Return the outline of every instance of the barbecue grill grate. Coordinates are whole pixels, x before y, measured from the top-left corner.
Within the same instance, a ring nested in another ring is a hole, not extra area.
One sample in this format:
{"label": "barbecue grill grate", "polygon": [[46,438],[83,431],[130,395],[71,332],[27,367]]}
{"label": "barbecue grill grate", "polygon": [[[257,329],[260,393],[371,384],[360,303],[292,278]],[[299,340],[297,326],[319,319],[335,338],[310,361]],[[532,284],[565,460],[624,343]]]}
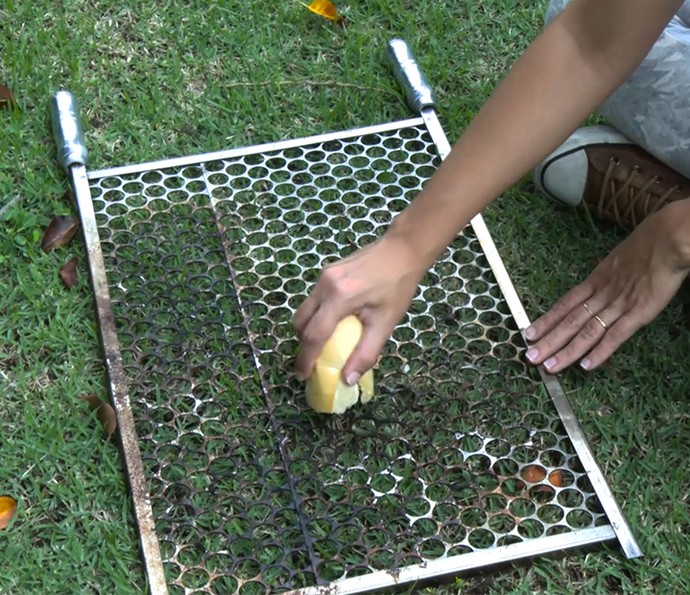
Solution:
{"label": "barbecue grill grate", "polygon": [[[616,537],[592,483],[603,482],[597,469],[586,469],[537,370],[524,364],[522,337],[472,226],[468,226],[425,277],[403,322],[397,327],[377,366],[377,400],[338,416],[321,416],[309,410],[291,370],[298,345],[291,327],[291,316],[325,264],[375,240],[418,192],[439,164],[439,153],[422,118],[402,122],[234,151],[93,172],[88,177],[99,243],[110,297],[99,304],[101,323],[113,313],[116,341],[105,340],[109,366],[124,371],[111,383],[118,412],[131,408],[148,493],[133,495],[144,510],[150,505],[156,529],[139,524],[152,591],[249,594],[326,587],[355,592]],[[165,584],[154,585],[161,560],[165,570]],[[91,251],[92,267],[99,267],[98,254]]]}

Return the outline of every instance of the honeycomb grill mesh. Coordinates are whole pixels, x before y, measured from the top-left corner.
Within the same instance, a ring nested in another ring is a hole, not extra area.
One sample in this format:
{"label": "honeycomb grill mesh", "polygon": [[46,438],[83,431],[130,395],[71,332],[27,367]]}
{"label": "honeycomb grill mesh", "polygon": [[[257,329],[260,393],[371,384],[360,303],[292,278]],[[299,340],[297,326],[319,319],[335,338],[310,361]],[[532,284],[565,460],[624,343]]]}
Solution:
{"label": "honeycomb grill mesh", "polygon": [[521,361],[522,340],[471,227],[465,229],[423,280],[407,314],[387,344],[377,368],[377,400],[339,416],[319,416],[305,406],[302,385],[293,379],[292,368],[297,346],[290,318],[325,264],[375,240],[421,188],[439,163],[434,145],[423,127],[407,125],[393,130],[176,167],[92,177],[90,183],[110,292],[167,580],[171,593],[266,593],[306,587],[465,553],[606,524],[607,520],[538,375]]}

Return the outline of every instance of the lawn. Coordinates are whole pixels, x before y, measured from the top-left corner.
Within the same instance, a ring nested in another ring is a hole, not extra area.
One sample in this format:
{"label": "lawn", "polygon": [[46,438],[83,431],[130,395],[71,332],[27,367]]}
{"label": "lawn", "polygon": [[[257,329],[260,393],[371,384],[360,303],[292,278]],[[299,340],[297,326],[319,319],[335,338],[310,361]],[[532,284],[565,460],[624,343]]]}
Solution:
{"label": "lawn", "polygon": [[[437,94],[440,118],[450,139],[456,139],[514,59],[539,30],[545,3],[522,0],[407,2],[400,0],[338,3],[346,20],[342,28],[313,15],[295,0],[272,3],[224,1],[198,2],[71,0],[64,2],[0,2],[0,83],[13,89],[19,109],[0,113],[0,263],[4,272],[0,280],[0,493],[18,499],[17,517],[0,535],[0,593],[143,593],[147,591],[118,448],[103,439],[102,429],[80,396],[92,394],[108,398],[82,238],[46,254],[40,250],[41,234],[54,215],[70,214],[72,206],[62,198],[69,182],[56,163],[47,110],[48,97],[62,86],[75,93],[81,104],[91,169],[238,147],[407,118],[411,115],[382,59],[386,40],[399,36],[409,41]],[[686,470],[690,436],[687,292],[683,292],[654,324],[634,336],[607,366],[591,374],[568,370],[561,378],[600,463],[646,556],[628,562],[614,545],[487,571],[441,585],[418,585],[412,590],[445,593],[573,593],[690,593],[690,476]],[[486,210],[485,217],[530,316],[535,317],[589,271],[622,236],[620,232],[542,200],[527,177]],[[79,284],[68,291],[57,275],[61,264],[79,257]]]}

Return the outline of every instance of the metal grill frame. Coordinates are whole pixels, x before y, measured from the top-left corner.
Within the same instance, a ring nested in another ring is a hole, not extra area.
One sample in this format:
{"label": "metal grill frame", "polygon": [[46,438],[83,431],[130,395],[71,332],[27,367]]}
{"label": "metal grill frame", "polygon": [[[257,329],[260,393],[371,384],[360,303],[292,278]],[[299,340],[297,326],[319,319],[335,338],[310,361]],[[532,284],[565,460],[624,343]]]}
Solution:
{"label": "metal grill frame", "polygon": [[[383,133],[405,127],[425,126],[443,160],[451,150],[433,108],[424,107],[420,117],[403,121],[256,146],[100,170],[87,173],[84,166],[76,165],[71,168],[75,193],[82,221],[96,303],[99,326],[108,372],[109,388],[119,421],[119,431],[127,475],[132,494],[146,572],[152,593],[167,593],[167,588],[134,418],[131,407],[128,380],[123,363],[96,217],[93,206],[90,184],[105,177],[127,175],[138,172],[180,167],[262,153],[269,153],[296,147]],[[374,590],[414,581],[422,580],[548,553],[617,539],[627,557],[640,556],[641,552],[597,463],[583,431],[558,380],[540,368],[539,373],[610,524],[549,536],[475,552],[468,553],[344,579],[325,586],[308,587],[293,592],[306,594],[329,593],[354,593]],[[477,215],[471,222],[471,226],[495,277],[520,333],[529,326],[529,320],[481,215]]]}

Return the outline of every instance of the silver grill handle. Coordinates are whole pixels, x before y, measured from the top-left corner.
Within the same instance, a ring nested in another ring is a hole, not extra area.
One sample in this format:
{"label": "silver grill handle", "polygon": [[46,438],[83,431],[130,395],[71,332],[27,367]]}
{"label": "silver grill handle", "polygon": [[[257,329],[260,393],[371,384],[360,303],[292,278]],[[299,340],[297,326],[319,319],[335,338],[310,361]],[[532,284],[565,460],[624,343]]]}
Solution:
{"label": "silver grill handle", "polygon": [[426,81],[423,74],[415,60],[407,43],[401,39],[391,39],[387,45],[387,53],[389,62],[396,80],[403,90],[408,104],[414,112],[419,113],[426,107],[434,107],[435,99],[431,88]]}
{"label": "silver grill handle", "polygon": [[59,91],[50,98],[49,108],[53,132],[58,151],[58,161],[66,171],[74,164],[86,165],[88,153],[86,147],[82,128],[78,113],[78,107],[75,97],[67,91]]}

